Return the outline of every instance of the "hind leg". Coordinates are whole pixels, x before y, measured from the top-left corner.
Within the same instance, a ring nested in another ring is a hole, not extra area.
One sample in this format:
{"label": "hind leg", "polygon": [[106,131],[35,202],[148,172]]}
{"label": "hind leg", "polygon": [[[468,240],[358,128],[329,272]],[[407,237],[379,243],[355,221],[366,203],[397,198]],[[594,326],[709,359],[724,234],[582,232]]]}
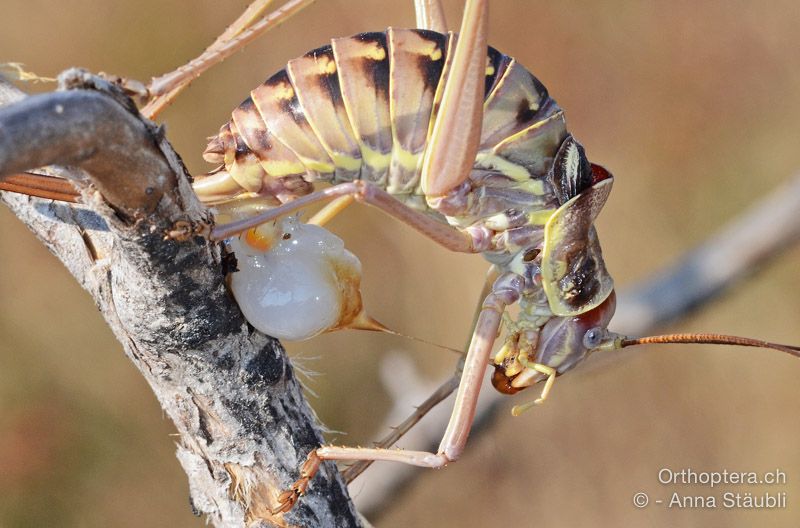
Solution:
{"label": "hind leg", "polygon": [[415,11],[416,15],[416,24],[419,29],[423,29],[432,30],[441,33],[447,33],[447,26],[443,8],[440,0],[414,0]]}
{"label": "hind leg", "polygon": [[439,468],[458,459],[464,450],[473,420],[482,382],[491,352],[499,330],[505,308],[518,300],[524,283],[522,278],[512,273],[506,273],[497,280],[483,302],[465,360],[451,417],[437,452],[376,448],[323,446],[310,452],[300,471],[300,477],[290,488],[278,497],[278,504],[272,513],[288,512],[305,492],[324,460],[352,461],[393,461],[422,467]]}

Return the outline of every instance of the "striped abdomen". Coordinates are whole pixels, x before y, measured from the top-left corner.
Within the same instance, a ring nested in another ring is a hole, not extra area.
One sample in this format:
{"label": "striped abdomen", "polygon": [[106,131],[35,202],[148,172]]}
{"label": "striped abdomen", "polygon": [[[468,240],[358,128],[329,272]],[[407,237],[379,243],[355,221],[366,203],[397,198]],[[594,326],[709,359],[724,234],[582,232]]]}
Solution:
{"label": "striped abdomen", "polygon": [[[390,28],[386,32],[366,33],[335,40],[296,59],[251,92],[251,96],[232,112],[232,119],[222,127],[219,135],[211,140],[204,156],[207,161],[220,163],[244,190],[255,192],[269,192],[277,181],[346,181],[360,178],[377,184],[413,207],[426,207],[420,186],[421,163],[441,96],[454,45],[454,37],[430,31]],[[481,143],[475,169],[488,169],[517,182],[535,180],[534,194],[552,196],[552,188],[545,180],[555,154],[566,135],[563,113],[542,84],[515,60],[491,48],[488,53],[485,103]],[[297,195],[310,189],[295,185]]]}

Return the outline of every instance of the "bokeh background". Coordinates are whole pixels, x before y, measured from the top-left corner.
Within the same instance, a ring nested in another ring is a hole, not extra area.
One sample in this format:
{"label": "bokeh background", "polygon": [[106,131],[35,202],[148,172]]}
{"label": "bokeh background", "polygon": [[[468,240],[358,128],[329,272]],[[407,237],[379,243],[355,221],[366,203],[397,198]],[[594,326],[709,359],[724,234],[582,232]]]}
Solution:
{"label": "bokeh background", "polygon": [[[597,222],[607,264],[621,288],[672,262],[800,169],[800,7],[795,0],[763,2],[493,1],[490,43],[529,66],[566,110],[570,127],[594,160],[610,168],[617,177],[614,193]],[[507,410],[533,396],[525,392],[510,401],[470,443],[462,461],[439,472],[420,470],[413,481],[369,517],[379,526],[486,526],[500,523],[518,526],[796,526],[800,513],[800,420],[800,362],[771,351],[690,346],[627,351],[601,367],[579,369],[559,380],[548,404],[516,419]],[[1,210],[0,229],[0,527],[61,526],[204,526],[189,510],[187,482],[174,455],[174,431],[141,377],[127,361],[90,300],[61,266],[6,210]],[[196,56],[247,4],[206,0],[73,1],[3,0],[0,28],[0,62],[24,62],[30,70],[49,77],[72,65],[146,80]],[[486,264],[478,257],[450,255],[382,214],[354,207],[331,224],[363,261],[365,299],[372,316],[400,331],[457,347],[464,342]],[[413,26],[412,1],[318,0],[316,4],[198,80],[162,117],[170,139],[194,173],[208,170],[201,158],[206,136],[213,134],[247,92],[288,60],[334,37],[393,26]],[[391,399],[377,371],[387,353],[411,358],[428,384],[446,378],[454,363],[453,355],[400,338],[344,331],[289,348],[306,370],[320,373],[306,380],[318,413],[338,443],[366,444],[385,432],[378,429]],[[800,343],[799,249],[795,247],[701,311],[663,330],[708,330]],[[729,487],[734,491],[787,492],[787,509],[763,511],[634,508],[630,498],[640,490],[665,500],[673,493],[707,495],[729,490],[657,483],[657,472],[662,468],[786,472],[788,483],[768,488]],[[457,24],[461,2],[445,1],[451,25]]]}

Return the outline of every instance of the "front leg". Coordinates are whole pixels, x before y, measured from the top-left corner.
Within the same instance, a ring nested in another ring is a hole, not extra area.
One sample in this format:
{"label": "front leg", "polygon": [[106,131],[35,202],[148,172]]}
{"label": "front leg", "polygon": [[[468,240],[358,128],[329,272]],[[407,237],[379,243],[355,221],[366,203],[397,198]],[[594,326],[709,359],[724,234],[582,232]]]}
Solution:
{"label": "front leg", "polygon": [[376,460],[400,462],[421,467],[438,468],[458,459],[463,451],[473,422],[481,384],[500,325],[505,308],[519,299],[525,280],[514,273],[505,273],[497,279],[483,302],[468,350],[451,417],[437,452],[376,448],[323,446],[310,452],[300,471],[300,477],[290,488],[278,497],[278,504],[273,513],[288,512],[307,489],[311,480],[317,472],[322,461],[327,460],[356,461]]}

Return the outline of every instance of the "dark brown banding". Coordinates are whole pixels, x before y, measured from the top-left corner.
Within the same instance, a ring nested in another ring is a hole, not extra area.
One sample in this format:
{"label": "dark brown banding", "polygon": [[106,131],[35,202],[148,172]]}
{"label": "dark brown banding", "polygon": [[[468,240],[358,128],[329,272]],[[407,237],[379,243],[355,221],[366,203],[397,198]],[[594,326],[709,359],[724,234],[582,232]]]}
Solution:
{"label": "dark brown banding", "polygon": [[[281,143],[292,152],[292,156],[284,156],[284,158],[296,158],[302,162],[311,179],[324,176],[327,180],[334,171],[334,165],[321,143],[319,138],[310,125],[288,70],[284,69],[278,72],[250,93],[258,112],[273,140]],[[270,166],[270,160],[262,160],[263,164]],[[273,170],[267,169],[272,174]]]}
{"label": "dark brown banding", "polygon": [[[217,159],[222,151],[227,152],[225,162],[238,164],[240,179],[252,173],[248,164],[254,153],[265,172],[275,178],[306,173],[305,180],[347,181],[361,177],[396,195],[419,193],[420,165],[440,103],[440,93],[456,36],[426,30],[389,28],[386,32],[371,32],[333,40],[331,45],[321,46],[293,60],[255,89],[233,114],[241,135],[231,139],[230,129],[223,129],[219,137],[209,143],[208,156]],[[566,134],[563,114],[542,83],[520,64],[493,48],[487,48],[484,111],[480,150],[471,178],[482,171],[497,175],[504,183],[475,181],[477,192],[472,194],[482,207],[475,211],[460,211],[475,221],[512,206],[524,209],[524,218],[553,209],[556,201],[563,203],[586,187],[582,171],[575,177],[561,174],[558,186],[550,172],[555,155]],[[522,189],[515,184],[530,179],[541,180]],[[571,272],[582,277],[582,264]],[[561,192],[556,198],[552,186]]]}
{"label": "dark brown banding", "polygon": [[375,91],[377,97],[388,99],[389,95],[389,77],[390,71],[389,56],[387,46],[387,38],[385,32],[370,32],[358,34],[354,37],[362,42],[374,44],[383,50],[383,58],[377,59],[363,56],[358,66],[363,70],[365,76],[372,80],[372,85]]}
{"label": "dark brown banding", "polygon": [[240,162],[248,156],[252,154],[252,152],[249,148],[244,142],[241,135],[236,135],[235,161]]}
{"label": "dark brown banding", "polygon": [[301,174],[305,172],[302,164],[292,152],[273,137],[267,128],[252,98],[248,98],[233,111],[230,126],[232,130],[236,130],[246,144],[255,155],[266,173],[273,177],[281,177],[290,174]]}
{"label": "dark brown banding", "polygon": [[[531,72],[526,70],[527,73],[530,78],[530,82],[535,86],[536,91],[539,95],[539,99],[542,104],[549,99],[549,93],[547,89],[543,83],[535,76]],[[541,105],[544,107],[544,104]]]}
{"label": "dark brown banding", "polygon": [[485,81],[485,97],[488,97],[495,85],[496,81],[500,78],[511,58],[507,56],[490,46],[488,49],[487,64],[487,73]]}
{"label": "dark brown banding", "polygon": [[[492,89],[486,100],[481,138],[481,148],[492,148],[513,135],[539,123],[559,112],[557,105],[550,99],[542,84],[529,72],[516,61],[511,60],[500,71]],[[527,104],[527,110],[522,106]]]}
{"label": "dark brown banding", "polygon": [[339,82],[338,69],[332,46],[324,46],[288,62],[287,70],[300,106],[310,127],[306,132],[314,135],[334,164],[334,180],[339,181],[350,181],[359,177],[361,166],[361,153],[346,110]]}
{"label": "dark brown banding", "polygon": [[523,99],[519,102],[516,118],[517,123],[526,123],[532,120],[536,113],[537,112],[531,109],[531,102],[527,99]]}
{"label": "dark brown banding", "polygon": [[366,33],[355,36],[333,39],[332,45],[338,76],[338,81],[345,109],[345,117],[355,139],[362,161],[358,177],[385,188],[393,144],[390,110],[390,64],[387,37],[384,33]]}
{"label": "dark brown banding", "polygon": [[[307,123],[304,113],[295,93],[290,97],[280,99],[280,107],[282,111],[290,115],[297,124],[301,126],[306,125]],[[292,87],[287,71],[284,69],[278,72],[265,82],[265,85],[275,88]]]}
{"label": "dark brown banding", "polygon": [[[342,106],[343,102],[339,82],[338,71],[331,73],[325,73],[318,75],[317,80],[320,87],[326,91],[333,105],[337,107]],[[307,53],[306,56],[311,57],[316,61],[323,57],[333,63],[335,60],[331,45],[326,45]]]}
{"label": "dark brown banding", "polygon": [[430,42],[440,50],[440,57],[434,60],[430,56],[422,55],[418,56],[417,61],[417,67],[422,78],[426,89],[434,94],[440,81],[446,53],[447,36],[433,31],[417,29],[414,32],[418,34],[421,38]]}

